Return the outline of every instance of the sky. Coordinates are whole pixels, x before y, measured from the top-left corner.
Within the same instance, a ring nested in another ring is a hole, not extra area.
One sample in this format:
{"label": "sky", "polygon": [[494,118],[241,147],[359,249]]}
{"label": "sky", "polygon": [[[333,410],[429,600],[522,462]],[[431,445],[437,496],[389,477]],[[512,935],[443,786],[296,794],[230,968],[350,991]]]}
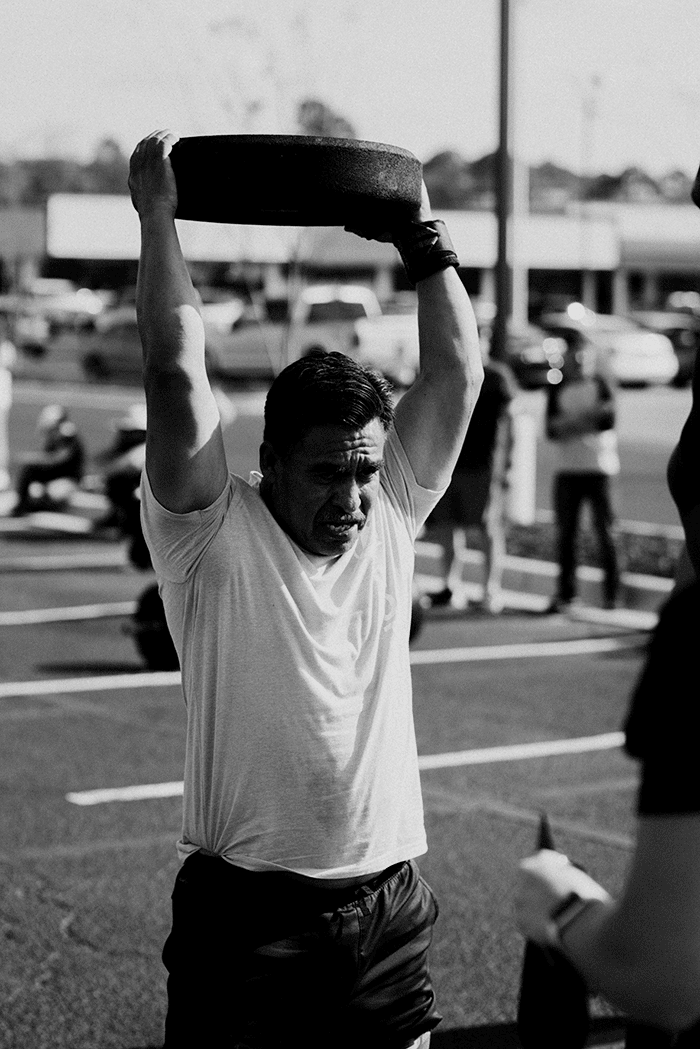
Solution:
{"label": "sky", "polygon": [[[300,98],[317,97],[353,124],[360,138],[406,147],[424,162],[442,150],[454,150],[470,161],[494,149],[498,142],[499,0],[222,0],[0,0],[0,72],[3,99],[0,126],[0,159],[46,155],[91,156],[101,138],[114,136],[129,154],[141,136],[167,126],[179,134],[295,133],[294,112]],[[516,151],[527,164],[549,160],[575,170],[616,172],[635,164],[656,176],[677,168],[694,175],[700,163],[700,2],[696,0],[512,0],[513,130]]]}

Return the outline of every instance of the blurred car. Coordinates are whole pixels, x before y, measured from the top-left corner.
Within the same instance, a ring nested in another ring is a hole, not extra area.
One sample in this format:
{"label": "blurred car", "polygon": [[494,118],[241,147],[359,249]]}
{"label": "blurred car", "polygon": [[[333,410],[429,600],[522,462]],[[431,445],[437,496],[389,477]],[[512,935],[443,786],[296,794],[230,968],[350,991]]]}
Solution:
{"label": "blurred car", "polygon": [[700,346],[700,316],[690,312],[666,311],[633,311],[631,318],[648,330],[663,334],[671,340],[679,365],[677,373],[672,382],[673,386],[682,387],[686,386],[691,382],[695,360]]}
{"label": "blurred car", "polygon": [[648,330],[629,318],[607,314],[599,314],[586,308],[581,303],[573,303],[564,313],[544,314],[539,317],[539,325],[550,334],[570,340],[570,332],[579,332],[597,349],[601,368],[609,370],[613,378],[622,386],[666,385],[674,380],[680,368],[671,340],[666,335]]}
{"label": "blurred car", "polygon": [[[81,365],[86,378],[99,381],[118,380],[129,381],[140,380],[142,375],[142,348],[138,329],[136,307],[125,302],[105,311],[96,320],[93,330],[81,335]],[[222,374],[220,351],[221,332],[236,326],[244,307],[238,300],[233,304],[217,303],[221,308],[212,318],[208,314],[206,305],[201,306],[204,323],[206,340],[205,353],[208,373],[215,378]],[[262,359],[256,356],[249,364],[248,370],[242,369],[239,374],[258,377],[262,373],[264,377],[271,377],[272,371],[266,356]]]}
{"label": "blurred car", "polygon": [[12,340],[17,348],[29,356],[38,357],[45,353],[51,331],[49,321],[30,306],[19,296],[12,294],[0,295],[0,314],[6,321]]}
{"label": "blurred car", "polygon": [[95,319],[105,308],[108,296],[85,288],[79,288],[71,281],[60,278],[36,278],[23,290],[0,296],[0,311],[7,319],[15,343],[19,349],[31,356],[41,356],[46,352],[51,338],[66,329],[78,331],[91,327]]}
{"label": "blurred car", "polygon": [[675,291],[670,293],[667,297],[665,305],[666,310],[674,312],[686,312],[700,316],[700,292],[696,291]]}
{"label": "blurred car", "polygon": [[[505,363],[509,366],[519,386],[527,390],[543,389],[560,381],[566,344],[561,338],[547,333],[537,326],[531,325],[520,326],[511,322],[508,327]],[[479,312],[477,316],[480,338],[490,345],[493,329],[493,320],[479,320]]]}

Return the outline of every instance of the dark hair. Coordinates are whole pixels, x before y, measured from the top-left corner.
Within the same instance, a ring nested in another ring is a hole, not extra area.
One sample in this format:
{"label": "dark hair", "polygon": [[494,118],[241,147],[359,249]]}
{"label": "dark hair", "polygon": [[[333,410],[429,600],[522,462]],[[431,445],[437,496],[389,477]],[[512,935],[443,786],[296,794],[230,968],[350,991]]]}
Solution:
{"label": "dark hair", "polygon": [[372,420],[378,417],[386,433],[393,422],[394,412],[390,384],[381,376],[341,353],[314,350],[288,366],[276,377],[267,394],[264,413],[264,438],[280,456],[284,456],[315,426],[334,425],[356,430],[363,428]]}

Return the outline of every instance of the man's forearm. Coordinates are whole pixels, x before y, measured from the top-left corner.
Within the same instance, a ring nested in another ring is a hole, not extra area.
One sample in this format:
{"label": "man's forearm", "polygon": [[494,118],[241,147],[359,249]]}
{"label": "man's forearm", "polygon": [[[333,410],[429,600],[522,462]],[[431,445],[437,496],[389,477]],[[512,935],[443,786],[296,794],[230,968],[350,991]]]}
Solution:
{"label": "man's forearm", "polygon": [[416,287],[418,298],[418,318],[421,373],[426,376],[433,372],[452,375],[455,381],[463,380],[465,385],[473,390],[473,398],[475,403],[483,380],[483,369],[477,325],[470,300],[455,269],[450,267],[419,282]]}
{"label": "man's forearm", "polygon": [[137,286],[137,316],[144,354],[145,370],[167,370],[182,362],[183,353],[204,352],[204,331],[195,290],[181,250],[174,220],[165,210],[155,210],[141,217],[141,250]]}

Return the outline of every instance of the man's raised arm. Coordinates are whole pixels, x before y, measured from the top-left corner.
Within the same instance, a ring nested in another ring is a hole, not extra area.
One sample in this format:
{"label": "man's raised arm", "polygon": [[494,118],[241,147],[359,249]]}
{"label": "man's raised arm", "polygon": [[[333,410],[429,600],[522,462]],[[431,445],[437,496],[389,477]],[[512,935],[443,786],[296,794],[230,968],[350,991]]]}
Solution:
{"label": "man's raised arm", "polygon": [[179,514],[210,505],[224,489],[228,474],[217,405],[205,370],[205,335],[197,297],[181,251],[174,219],[178,195],[169,155],[178,137],[167,131],[157,132],[140,141],[130,161],[129,188],[141,225],[141,248],[137,288],[137,317],[143,352],[143,375],[147,404],[146,470],[156,498],[166,508]]}
{"label": "man's raised arm", "polygon": [[393,242],[401,254],[409,279],[417,291],[420,358],[419,376],[397,406],[396,429],[418,482],[423,488],[439,490],[446,487],[465,438],[467,427],[483,381],[483,369],[477,325],[469,298],[456,270],[457,260],[444,224],[433,219],[425,185],[417,217],[402,228],[380,233],[345,227],[365,238]]}

